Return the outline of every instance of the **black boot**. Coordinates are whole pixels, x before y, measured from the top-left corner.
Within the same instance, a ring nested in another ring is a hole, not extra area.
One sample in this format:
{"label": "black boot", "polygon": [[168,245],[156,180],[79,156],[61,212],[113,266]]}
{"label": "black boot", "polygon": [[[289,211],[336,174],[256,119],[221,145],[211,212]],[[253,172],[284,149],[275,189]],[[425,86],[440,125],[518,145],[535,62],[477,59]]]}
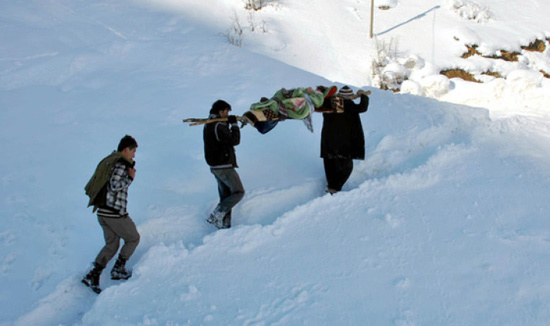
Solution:
{"label": "black boot", "polygon": [[118,280],[122,279],[126,280],[130,278],[132,275],[131,271],[126,270],[125,266],[126,260],[122,258],[119,256],[112,270],[111,271],[111,279],[114,280]]}
{"label": "black boot", "polygon": [[89,287],[95,292],[98,294],[101,292],[99,285],[100,276],[104,267],[101,266],[94,262],[94,266],[92,270],[82,279],[82,283]]}
{"label": "black boot", "polygon": [[231,211],[227,212],[223,219],[223,227],[224,229],[228,229],[231,228],[232,211],[230,210]]}

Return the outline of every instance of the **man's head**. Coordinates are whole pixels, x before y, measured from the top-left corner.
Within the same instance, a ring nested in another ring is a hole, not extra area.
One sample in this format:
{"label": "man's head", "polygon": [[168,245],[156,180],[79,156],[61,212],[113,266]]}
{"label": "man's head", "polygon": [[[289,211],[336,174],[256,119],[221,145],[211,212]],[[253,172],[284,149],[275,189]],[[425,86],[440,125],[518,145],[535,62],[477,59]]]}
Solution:
{"label": "man's head", "polygon": [[229,111],[231,111],[231,105],[226,102],[222,100],[217,100],[219,101],[214,102],[210,111],[210,114],[217,114],[221,116],[222,117],[226,117],[229,115]]}
{"label": "man's head", "polygon": [[122,156],[127,160],[131,162],[135,156],[135,153],[138,146],[137,142],[133,137],[129,135],[126,135],[120,140],[117,151],[122,153]]}

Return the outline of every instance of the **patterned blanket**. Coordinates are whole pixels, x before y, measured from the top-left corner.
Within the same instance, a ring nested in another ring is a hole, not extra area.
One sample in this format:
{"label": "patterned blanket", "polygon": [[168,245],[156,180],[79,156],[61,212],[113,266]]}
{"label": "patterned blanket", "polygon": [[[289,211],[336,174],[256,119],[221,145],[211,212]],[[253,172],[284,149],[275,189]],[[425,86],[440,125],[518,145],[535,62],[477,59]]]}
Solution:
{"label": "patterned blanket", "polygon": [[313,133],[313,127],[311,118],[311,114],[317,109],[323,107],[326,98],[332,97],[337,91],[337,86],[326,87],[311,88],[299,88],[287,90],[283,88],[276,92],[270,99],[264,98],[259,102],[252,104],[249,111],[245,112],[243,116],[246,122],[254,126],[260,132],[264,134],[273,129],[280,120],[291,119],[302,120],[308,129]]}

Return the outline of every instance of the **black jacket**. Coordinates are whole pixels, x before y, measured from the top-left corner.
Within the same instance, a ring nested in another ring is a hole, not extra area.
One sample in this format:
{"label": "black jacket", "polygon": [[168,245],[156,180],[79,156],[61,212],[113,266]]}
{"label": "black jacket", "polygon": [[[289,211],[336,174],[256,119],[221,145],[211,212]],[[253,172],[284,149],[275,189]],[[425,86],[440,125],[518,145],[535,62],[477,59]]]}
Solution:
{"label": "black jacket", "polygon": [[[240,142],[240,130],[237,124],[232,124],[230,127],[227,122],[213,122],[205,125],[203,130],[204,148],[205,157],[206,161],[211,168],[233,168],[237,166],[235,151],[234,146],[237,146]],[[219,115],[210,115],[210,118],[219,118]]]}
{"label": "black jacket", "polygon": [[344,100],[344,113],[323,113],[323,126],[321,136],[321,157],[330,159],[333,158],[344,158],[359,159],[363,160],[365,156],[365,140],[362,125],[359,114],[368,111],[369,97],[362,93],[359,105],[348,99]]}

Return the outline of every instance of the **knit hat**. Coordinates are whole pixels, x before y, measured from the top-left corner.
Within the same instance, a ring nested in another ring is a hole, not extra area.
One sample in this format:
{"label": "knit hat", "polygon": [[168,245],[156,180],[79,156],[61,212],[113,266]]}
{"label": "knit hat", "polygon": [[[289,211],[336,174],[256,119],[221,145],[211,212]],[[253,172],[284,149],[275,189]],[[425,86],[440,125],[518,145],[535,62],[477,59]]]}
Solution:
{"label": "knit hat", "polygon": [[210,111],[210,114],[218,114],[220,110],[221,111],[227,109],[230,111],[231,111],[231,105],[226,102],[222,100],[217,100],[219,101],[214,102]]}
{"label": "knit hat", "polygon": [[352,98],[354,94],[353,90],[348,87],[349,86],[344,86],[339,90],[338,95],[342,96],[345,99],[350,99]]}

